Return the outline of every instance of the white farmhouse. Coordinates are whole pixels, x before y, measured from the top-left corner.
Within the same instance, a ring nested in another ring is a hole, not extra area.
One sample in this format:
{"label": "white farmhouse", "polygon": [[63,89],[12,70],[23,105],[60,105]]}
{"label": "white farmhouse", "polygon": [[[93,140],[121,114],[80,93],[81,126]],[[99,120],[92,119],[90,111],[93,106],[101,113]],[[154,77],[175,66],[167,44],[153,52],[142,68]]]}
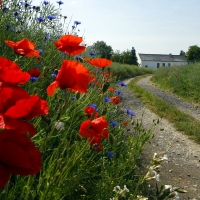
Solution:
{"label": "white farmhouse", "polygon": [[146,67],[156,69],[162,66],[174,66],[187,65],[187,61],[184,56],[179,55],[165,54],[145,54],[139,53],[139,56],[141,60],[141,65],[142,67]]}

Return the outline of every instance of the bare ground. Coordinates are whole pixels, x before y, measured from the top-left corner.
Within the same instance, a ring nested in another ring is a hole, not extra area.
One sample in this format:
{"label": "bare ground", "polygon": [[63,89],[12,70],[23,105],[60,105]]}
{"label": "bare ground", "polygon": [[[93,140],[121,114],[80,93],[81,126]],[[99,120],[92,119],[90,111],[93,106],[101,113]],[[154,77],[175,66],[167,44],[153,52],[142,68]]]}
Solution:
{"label": "bare ground", "polygon": [[[187,135],[182,132],[177,131],[171,123],[165,119],[161,119],[160,117],[153,113],[148,109],[145,106],[138,98],[125,87],[122,88],[123,98],[122,106],[126,109],[130,109],[136,113],[136,118],[140,120],[141,118],[145,128],[148,129],[152,127],[154,120],[160,119],[161,122],[154,128],[153,133],[152,133],[154,137],[147,143],[141,157],[142,161],[142,165],[147,166],[150,162],[155,152],[162,156],[167,154],[169,161],[168,163],[163,163],[162,168],[160,172],[160,183],[166,185],[171,185],[184,188],[189,192],[184,194],[180,194],[180,200],[200,200],[200,145],[189,139]],[[172,94],[162,90],[154,86],[150,81],[150,77],[142,79],[137,84],[172,104],[177,105],[178,108],[185,112],[193,114],[192,116],[196,118],[200,116],[198,113],[200,108],[184,101],[178,97]],[[130,80],[130,79],[123,81],[127,84]],[[182,108],[179,108],[181,104]]]}

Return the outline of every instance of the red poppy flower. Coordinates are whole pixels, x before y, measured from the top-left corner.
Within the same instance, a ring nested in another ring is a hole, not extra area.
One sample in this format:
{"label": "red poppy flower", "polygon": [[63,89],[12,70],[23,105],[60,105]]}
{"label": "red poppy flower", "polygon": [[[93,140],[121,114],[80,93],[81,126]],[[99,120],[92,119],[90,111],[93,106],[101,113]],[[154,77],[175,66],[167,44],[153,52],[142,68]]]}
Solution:
{"label": "red poppy flower", "polygon": [[12,61],[6,58],[0,57],[0,81],[13,85],[22,84],[26,83],[30,78],[30,75],[26,72],[22,72],[21,68],[15,63]]}
{"label": "red poppy flower", "polygon": [[128,125],[128,122],[125,121],[124,123],[123,121],[123,125],[126,126]]}
{"label": "red poppy flower", "polygon": [[30,77],[39,77],[41,73],[39,69],[37,68],[33,68],[31,70],[30,68],[27,72],[32,76]]}
{"label": "red poppy flower", "polygon": [[116,90],[113,88],[108,88],[108,91],[114,92]]}
{"label": "red poppy flower", "polygon": [[42,164],[41,159],[41,155],[39,151],[34,145],[31,141],[26,135],[20,134],[18,132],[11,130],[3,130],[0,134],[0,175],[1,179],[0,180],[0,188],[1,188],[6,185],[6,184],[9,180],[10,174],[16,174],[24,176],[32,175],[33,174],[37,174],[40,170]]}
{"label": "red poppy flower", "polygon": [[101,138],[99,137],[92,137],[94,138],[90,139],[90,144],[93,150],[98,152],[102,150]]}
{"label": "red poppy flower", "polygon": [[79,130],[80,135],[86,138],[88,138],[92,139],[93,137],[97,137],[108,138],[108,135],[109,133],[107,129],[108,127],[108,123],[106,119],[105,119],[104,116],[97,118],[91,121],[92,120],[87,120],[83,122],[82,123]]}
{"label": "red poppy flower", "polygon": [[116,96],[114,97],[110,97],[110,101],[114,103],[116,105],[120,103],[120,96]]}
{"label": "red poppy flower", "polygon": [[84,110],[84,111],[90,119],[92,117],[97,118],[98,116],[98,112],[96,112],[95,108],[90,106],[87,106]]}
{"label": "red poppy flower", "polygon": [[2,6],[2,1],[0,1],[0,6]]}
{"label": "red poppy flower", "polygon": [[60,37],[57,42],[54,42],[54,44],[57,48],[59,51],[60,49],[60,51],[73,56],[80,54],[84,52],[86,48],[85,46],[79,46],[82,41],[82,38],[77,36],[71,35],[65,35],[61,37]]}
{"label": "red poppy flower", "polygon": [[24,90],[18,86],[11,86],[1,82],[0,87],[0,129],[11,129],[18,130],[18,132],[23,133],[29,132],[30,136],[35,134],[35,130],[33,125],[23,120],[30,120],[37,116],[41,115],[48,114],[48,106],[46,101],[42,99],[40,99],[37,95],[31,96]]}
{"label": "red poppy flower", "polygon": [[54,82],[48,86],[47,91],[48,95],[51,96],[52,96],[58,86],[62,89],[68,89],[73,92],[79,91],[81,93],[86,93],[87,91],[88,85],[90,81],[90,75],[88,70],[80,63],[75,61],[67,60],[63,60],[61,68],[58,73]]}
{"label": "red poppy flower", "polygon": [[105,58],[99,58],[95,59],[90,59],[89,62],[90,64],[96,66],[100,68],[104,68],[108,66],[112,65],[112,61],[109,60]]}
{"label": "red poppy flower", "polygon": [[27,39],[26,37],[25,39],[23,39],[15,43],[15,42],[9,40],[5,40],[5,42],[9,47],[13,48],[14,52],[20,55],[21,56],[34,57],[34,56],[38,58],[39,58],[39,50],[34,50],[35,48],[35,44]]}

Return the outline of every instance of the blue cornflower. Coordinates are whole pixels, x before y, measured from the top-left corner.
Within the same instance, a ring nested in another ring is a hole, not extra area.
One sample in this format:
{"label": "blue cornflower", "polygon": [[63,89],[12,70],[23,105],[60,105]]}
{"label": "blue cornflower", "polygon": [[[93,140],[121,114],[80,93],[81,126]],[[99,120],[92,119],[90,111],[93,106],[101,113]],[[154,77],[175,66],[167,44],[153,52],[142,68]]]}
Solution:
{"label": "blue cornflower", "polygon": [[50,20],[56,19],[56,16],[49,15],[46,17]]}
{"label": "blue cornflower", "polygon": [[78,25],[82,23],[78,21],[74,21],[74,25]]}
{"label": "blue cornflower", "polygon": [[20,2],[22,6],[23,5],[26,7],[30,6],[30,4],[26,2]]}
{"label": "blue cornflower", "polygon": [[132,110],[126,109],[126,113],[132,117],[135,117],[137,115],[131,111]]}
{"label": "blue cornflower", "polygon": [[10,24],[6,24],[6,29],[8,30],[10,28]]}
{"label": "blue cornflower", "polygon": [[95,109],[97,108],[97,105],[95,104],[91,104],[87,105]]}
{"label": "blue cornflower", "polygon": [[115,127],[116,125],[117,127],[117,122],[113,121],[110,121],[111,126]]}
{"label": "blue cornflower", "polygon": [[108,97],[104,97],[104,101],[106,102],[110,102],[110,98]]}
{"label": "blue cornflower", "polygon": [[52,78],[56,78],[57,74],[53,73],[55,74],[51,74]]}
{"label": "blue cornflower", "polygon": [[57,3],[60,5],[65,3],[61,1],[57,1]]}
{"label": "blue cornflower", "polygon": [[135,117],[137,115],[134,113],[129,114],[132,116],[130,117]]}
{"label": "blue cornflower", "polygon": [[123,88],[123,86],[126,87],[127,85],[123,82],[118,82],[118,85],[122,86]]}
{"label": "blue cornflower", "polygon": [[6,7],[5,7],[2,9],[3,13],[7,13],[9,9]]}
{"label": "blue cornflower", "polygon": [[48,1],[44,0],[43,3],[43,4],[48,5],[50,3]]}
{"label": "blue cornflower", "polygon": [[31,76],[30,81],[34,82],[38,80],[38,78],[36,77],[32,77]]}
{"label": "blue cornflower", "polygon": [[123,95],[122,92],[118,91],[115,91],[115,94],[121,96]]}
{"label": "blue cornflower", "polygon": [[96,53],[94,52],[89,52],[88,55],[91,56],[96,56]]}
{"label": "blue cornflower", "polygon": [[44,22],[46,20],[42,17],[39,17],[37,18],[39,22]]}
{"label": "blue cornflower", "polygon": [[50,33],[47,33],[44,37],[45,40],[50,40]]}
{"label": "blue cornflower", "polygon": [[79,55],[73,57],[75,58],[73,59],[78,60],[83,60],[83,57],[81,56],[77,56]]}
{"label": "blue cornflower", "polygon": [[126,113],[130,115],[131,115],[132,111],[128,109],[126,109]]}
{"label": "blue cornflower", "polygon": [[76,97],[74,96],[73,95],[72,100],[76,100]]}
{"label": "blue cornflower", "polygon": [[40,11],[40,6],[36,6],[35,9],[33,6],[33,9],[37,10],[36,11],[36,12]]}
{"label": "blue cornflower", "polygon": [[40,49],[39,52],[40,55],[43,54],[43,50]]}
{"label": "blue cornflower", "polygon": [[75,26],[73,24],[72,29],[75,29]]}
{"label": "blue cornflower", "polygon": [[108,151],[107,156],[111,158],[115,156],[115,154],[111,152],[109,152]]}

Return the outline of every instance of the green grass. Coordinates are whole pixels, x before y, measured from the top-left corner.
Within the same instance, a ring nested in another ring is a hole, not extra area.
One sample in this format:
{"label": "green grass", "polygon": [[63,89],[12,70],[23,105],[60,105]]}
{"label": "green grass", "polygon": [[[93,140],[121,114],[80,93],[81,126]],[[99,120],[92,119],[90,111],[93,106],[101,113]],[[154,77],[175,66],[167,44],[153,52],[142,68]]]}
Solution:
{"label": "green grass", "polygon": [[200,122],[192,117],[180,111],[174,106],[164,101],[150,93],[144,89],[136,85],[137,81],[146,76],[142,76],[144,77],[137,78],[131,81],[128,85],[129,89],[139,98],[142,100],[147,107],[162,118],[164,117],[172,123],[173,123],[176,129],[183,132],[196,141],[200,143]]}
{"label": "green grass", "polygon": [[154,73],[154,70],[142,67],[140,67],[133,65],[123,64],[117,63],[113,63],[111,67],[109,67],[112,72],[116,75],[118,75],[118,77],[121,81],[122,80],[126,78],[129,78],[137,76],[146,74],[150,74]]}
{"label": "green grass", "polygon": [[194,63],[196,64],[185,65],[187,66],[173,67],[162,67],[155,71],[155,75],[151,80],[155,83],[160,87],[176,94],[188,101],[200,104],[200,86],[199,82],[200,72],[200,63]]}

